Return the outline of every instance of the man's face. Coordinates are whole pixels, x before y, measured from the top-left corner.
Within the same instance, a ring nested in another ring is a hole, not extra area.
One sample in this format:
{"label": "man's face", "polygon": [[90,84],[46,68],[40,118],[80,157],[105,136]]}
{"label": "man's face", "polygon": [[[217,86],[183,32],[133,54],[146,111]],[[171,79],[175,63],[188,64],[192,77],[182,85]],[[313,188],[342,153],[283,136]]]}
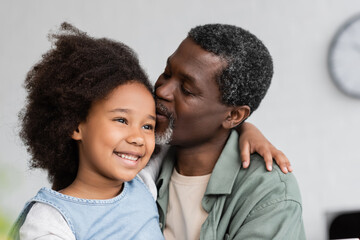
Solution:
{"label": "man's face", "polygon": [[170,144],[180,146],[195,146],[207,141],[214,136],[216,136],[216,132],[221,130],[221,125],[228,109],[229,108],[220,102],[220,94],[218,86],[216,82],[216,75],[224,68],[225,64],[224,60],[213,54],[204,50],[191,39],[187,37],[172,55],[168,59],[164,73],[160,75],[155,85],[155,90],[157,101],[157,135],[163,135],[173,119],[173,132]]}

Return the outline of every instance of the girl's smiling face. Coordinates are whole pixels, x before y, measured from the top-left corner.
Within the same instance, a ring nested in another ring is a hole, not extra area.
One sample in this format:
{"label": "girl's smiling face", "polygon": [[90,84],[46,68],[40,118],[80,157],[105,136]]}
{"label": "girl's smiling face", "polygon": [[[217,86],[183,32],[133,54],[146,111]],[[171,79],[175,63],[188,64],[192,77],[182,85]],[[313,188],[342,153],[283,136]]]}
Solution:
{"label": "girl's smiling face", "polygon": [[90,108],[86,121],[79,124],[78,128],[73,134],[72,138],[78,141],[79,151],[79,169],[77,178],[81,176],[82,180],[94,184],[106,184],[108,183],[121,184],[134,178],[139,171],[145,167],[154,149],[155,143],[155,103],[152,95],[149,91],[143,84],[136,82],[130,82],[119,86],[112,91],[106,98],[96,102]]}

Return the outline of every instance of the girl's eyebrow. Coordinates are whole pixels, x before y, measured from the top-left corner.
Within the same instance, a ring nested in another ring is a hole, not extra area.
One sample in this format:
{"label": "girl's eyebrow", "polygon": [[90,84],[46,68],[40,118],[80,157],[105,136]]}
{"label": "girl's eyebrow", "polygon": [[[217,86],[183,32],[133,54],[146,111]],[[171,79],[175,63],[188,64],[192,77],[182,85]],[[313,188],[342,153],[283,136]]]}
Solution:
{"label": "girl's eyebrow", "polygon": [[116,108],[116,109],[111,110],[108,112],[124,112],[127,113],[132,111],[128,109],[127,109]]}
{"label": "girl's eyebrow", "polygon": [[[118,112],[127,113],[131,112],[133,111],[129,109],[125,109],[118,108],[108,111],[112,113]],[[150,119],[156,121],[156,117],[152,115],[149,114],[148,117]]]}

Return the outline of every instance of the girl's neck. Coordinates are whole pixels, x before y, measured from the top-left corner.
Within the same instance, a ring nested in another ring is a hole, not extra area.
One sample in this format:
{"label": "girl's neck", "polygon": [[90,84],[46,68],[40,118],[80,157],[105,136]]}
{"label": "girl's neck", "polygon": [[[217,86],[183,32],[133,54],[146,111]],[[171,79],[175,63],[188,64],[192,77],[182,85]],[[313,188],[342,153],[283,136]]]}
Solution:
{"label": "girl's neck", "polygon": [[63,194],[68,195],[74,197],[86,199],[110,199],[115,197],[120,194],[123,188],[124,183],[122,182],[114,183],[110,183],[106,181],[102,183],[94,183],[84,179],[78,176],[71,185],[59,191]]}

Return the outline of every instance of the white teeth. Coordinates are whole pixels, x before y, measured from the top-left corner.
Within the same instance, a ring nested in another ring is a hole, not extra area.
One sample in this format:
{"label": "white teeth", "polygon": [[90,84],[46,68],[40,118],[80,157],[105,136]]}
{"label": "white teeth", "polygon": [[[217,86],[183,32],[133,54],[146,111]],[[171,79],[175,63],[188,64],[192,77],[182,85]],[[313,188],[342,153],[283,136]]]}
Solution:
{"label": "white teeth", "polygon": [[123,158],[134,161],[138,160],[138,157],[132,156],[130,155],[120,154],[120,157]]}

